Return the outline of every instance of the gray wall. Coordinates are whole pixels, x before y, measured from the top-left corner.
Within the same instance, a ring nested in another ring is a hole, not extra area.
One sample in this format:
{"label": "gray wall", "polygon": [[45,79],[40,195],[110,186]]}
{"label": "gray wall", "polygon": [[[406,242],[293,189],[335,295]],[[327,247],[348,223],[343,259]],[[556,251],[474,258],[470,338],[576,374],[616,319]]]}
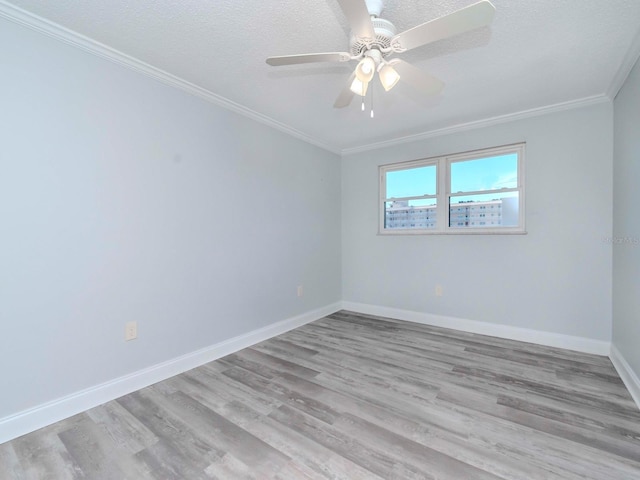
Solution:
{"label": "gray wall", "polygon": [[[611,340],[611,245],[605,240],[612,232],[612,106],[609,102],[421,141],[386,149],[349,155],[343,159],[343,300],[353,302],[499,324],[606,341]],[[526,235],[479,235],[377,236],[378,202],[378,165],[513,143],[526,141]],[[443,285],[444,295],[438,299],[434,292],[436,284]]]}
{"label": "gray wall", "polygon": [[[0,116],[0,418],[143,368],[340,300],[340,158],[125,68],[12,23],[0,19],[1,101]],[[124,343],[125,322],[138,321],[139,339]],[[296,297],[296,285],[304,284],[304,297]]]}
{"label": "gray wall", "polygon": [[640,63],[638,61],[614,101],[614,175],[613,268],[613,344],[623,356],[638,378],[640,375],[640,221],[637,208],[640,202]]}

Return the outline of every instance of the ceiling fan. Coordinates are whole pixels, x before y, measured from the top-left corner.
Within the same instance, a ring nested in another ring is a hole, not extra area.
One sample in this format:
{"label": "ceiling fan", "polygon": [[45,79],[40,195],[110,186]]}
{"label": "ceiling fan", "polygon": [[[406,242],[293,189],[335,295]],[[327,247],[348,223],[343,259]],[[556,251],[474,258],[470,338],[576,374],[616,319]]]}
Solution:
{"label": "ceiling fan", "polygon": [[321,62],[347,62],[355,59],[359,62],[348,80],[347,84],[334,103],[335,109],[349,106],[354,95],[365,96],[369,85],[376,72],[385,91],[389,91],[401,79],[419,92],[428,95],[438,94],[444,86],[443,82],[400,59],[388,59],[391,55],[396,54],[481,27],[490,25],[496,9],[489,0],[483,0],[442,17],[424,23],[398,34],[394,26],[390,21],[380,18],[383,7],[383,0],[337,0],[351,28],[350,52],[335,52],[300,54],[268,57],[266,61],[269,65],[276,66]]}

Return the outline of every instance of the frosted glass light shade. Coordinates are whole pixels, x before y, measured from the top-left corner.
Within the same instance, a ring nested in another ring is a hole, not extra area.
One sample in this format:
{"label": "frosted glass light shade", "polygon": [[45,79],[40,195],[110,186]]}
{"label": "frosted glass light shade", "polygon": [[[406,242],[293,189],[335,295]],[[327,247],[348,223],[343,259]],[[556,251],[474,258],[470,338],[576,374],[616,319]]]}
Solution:
{"label": "frosted glass light shade", "polygon": [[387,64],[381,67],[379,71],[379,78],[384,89],[387,91],[391,90],[397,83],[400,79],[400,76],[394,68]]}
{"label": "frosted glass light shade", "polygon": [[366,94],[368,86],[368,82],[364,82],[360,81],[356,76],[353,81],[351,85],[350,90],[355,94],[360,95],[364,97]]}

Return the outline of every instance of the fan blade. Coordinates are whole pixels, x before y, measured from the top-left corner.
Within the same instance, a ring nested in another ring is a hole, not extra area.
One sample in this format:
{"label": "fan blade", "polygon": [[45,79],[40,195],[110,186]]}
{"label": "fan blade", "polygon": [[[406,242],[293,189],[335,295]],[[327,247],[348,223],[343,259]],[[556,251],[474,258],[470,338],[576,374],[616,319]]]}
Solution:
{"label": "fan blade", "polygon": [[329,52],[325,53],[299,54],[294,55],[278,56],[267,58],[266,63],[273,66],[277,66],[299,64],[321,62],[346,62],[351,60],[351,54],[344,52]]}
{"label": "fan blade", "polygon": [[450,37],[481,27],[488,25],[492,22],[496,8],[487,0],[483,0],[453,13],[422,24],[397,35],[391,40],[391,46],[396,52],[400,52],[408,50],[446,38]]}
{"label": "fan blade", "polygon": [[426,95],[436,95],[443,89],[444,83],[440,80],[428,74],[408,63],[399,59],[395,59],[388,63],[390,63],[400,76],[400,81],[406,82],[408,84],[418,91]]}
{"label": "fan blade", "polygon": [[363,39],[373,40],[376,36],[368,9],[364,0],[337,0],[341,8],[347,19],[353,33],[358,38]]}
{"label": "fan blade", "polygon": [[353,81],[355,77],[355,73],[352,73],[348,80],[346,87],[342,90],[334,104],[334,108],[342,108],[348,106],[351,102],[354,96],[354,94],[350,88]]}

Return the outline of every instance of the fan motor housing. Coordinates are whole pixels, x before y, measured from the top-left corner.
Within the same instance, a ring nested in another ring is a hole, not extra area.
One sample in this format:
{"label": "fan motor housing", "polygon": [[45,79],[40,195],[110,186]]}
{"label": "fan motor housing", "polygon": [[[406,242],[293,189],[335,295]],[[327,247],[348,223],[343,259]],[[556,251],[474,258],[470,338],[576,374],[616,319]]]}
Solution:
{"label": "fan motor housing", "polygon": [[[351,55],[358,56],[365,51],[373,47],[379,47],[379,49],[386,49],[390,48],[391,40],[396,34],[396,28],[390,21],[380,18],[371,18],[376,36],[372,41],[365,41],[359,38],[356,38],[352,33],[350,40]],[[390,53],[382,53],[383,57],[387,56]]]}

